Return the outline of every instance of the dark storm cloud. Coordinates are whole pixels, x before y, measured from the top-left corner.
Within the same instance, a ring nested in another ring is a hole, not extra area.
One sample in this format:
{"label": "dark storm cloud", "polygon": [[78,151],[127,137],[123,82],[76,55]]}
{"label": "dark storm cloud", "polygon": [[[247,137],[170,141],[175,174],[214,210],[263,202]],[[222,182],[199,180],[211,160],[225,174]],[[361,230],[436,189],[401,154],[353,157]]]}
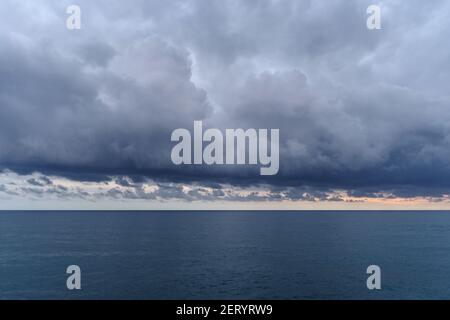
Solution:
{"label": "dark storm cloud", "polygon": [[[83,181],[108,181],[117,176],[116,184],[133,190],[111,189],[108,196],[123,198],[152,198],[211,199],[223,197],[251,200],[289,199],[294,200],[341,200],[329,191],[343,188],[353,195],[376,197],[389,195],[405,197],[443,195],[450,186],[450,120],[448,84],[450,80],[450,51],[446,40],[450,35],[450,23],[446,17],[450,7],[447,1],[382,1],[382,30],[370,31],[366,28],[366,9],[370,1],[170,1],[136,1],[128,3],[117,1],[78,1],[82,11],[82,30],[72,31],[65,30],[65,2],[22,4],[3,0],[0,10],[9,13],[0,23],[0,168],[28,174],[36,171]],[[277,176],[261,179],[256,168],[176,167],[170,162],[170,132],[179,127],[191,129],[194,120],[204,120],[207,126],[222,128],[280,128],[280,171]],[[246,187],[262,183],[275,188],[270,194],[227,195],[222,184]],[[140,189],[145,176],[162,182],[156,195]],[[199,184],[187,193],[174,182]],[[44,180],[32,179],[28,183],[37,187],[45,186]],[[64,192],[53,187],[51,192]]]}

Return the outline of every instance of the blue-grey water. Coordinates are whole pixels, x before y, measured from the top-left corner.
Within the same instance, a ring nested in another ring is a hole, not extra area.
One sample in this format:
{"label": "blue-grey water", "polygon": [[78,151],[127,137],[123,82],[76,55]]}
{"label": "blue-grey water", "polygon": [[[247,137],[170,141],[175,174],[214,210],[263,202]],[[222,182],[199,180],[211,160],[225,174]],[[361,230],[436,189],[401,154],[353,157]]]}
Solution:
{"label": "blue-grey water", "polygon": [[[446,212],[235,212],[0,212],[0,299],[388,299],[450,299],[450,213]],[[74,264],[81,267],[81,290],[68,291],[66,287],[66,267]],[[373,264],[381,267],[381,290],[368,290],[366,286],[366,267]]]}

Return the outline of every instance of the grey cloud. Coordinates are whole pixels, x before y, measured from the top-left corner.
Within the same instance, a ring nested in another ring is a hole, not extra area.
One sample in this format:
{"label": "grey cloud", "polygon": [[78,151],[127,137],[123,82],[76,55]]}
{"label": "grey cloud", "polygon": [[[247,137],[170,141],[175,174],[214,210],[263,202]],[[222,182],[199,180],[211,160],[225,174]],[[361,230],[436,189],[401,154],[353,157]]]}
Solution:
{"label": "grey cloud", "polygon": [[[384,196],[388,194],[401,197],[445,195],[450,187],[450,121],[448,84],[450,80],[450,57],[447,42],[450,24],[445,14],[450,8],[447,1],[381,1],[383,30],[370,31],[365,27],[366,9],[370,1],[198,1],[135,1],[128,3],[113,1],[79,1],[83,14],[82,30],[72,32],[65,29],[65,2],[25,5],[3,0],[0,10],[10,13],[0,24],[0,168],[23,173],[38,172],[63,176],[82,181],[93,180],[106,181],[117,175],[116,184],[134,190],[111,189],[107,195],[115,198],[214,199],[221,198],[255,200],[340,200],[331,190],[344,189],[353,195]],[[263,180],[254,168],[176,167],[170,163],[170,132],[177,127],[191,128],[193,121],[203,119],[208,126],[223,128],[281,128],[280,174]],[[224,183],[240,187],[268,185],[275,189],[270,194],[228,195],[223,188]],[[154,194],[141,189],[139,184],[147,177],[160,181],[160,189]],[[30,194],[47,185],[44,181],[32,179]],[[186,194],[176,183],[191,183],[195,188]],[[203,192],[200,186],[213,188],[213,193]],[[65,192],[54,187],[51,192]]]}
{"label": "grey cloud", "polygon": [[[331,188],[304,186],[288,187],[282,186],[260,185],[252,188],[253,192],[245,186],[222,185],[216,184],[214,189],[207,183],[182,184],[178,183],[156,183],[147,179],[141,182],[117,186],[118,181],[132,181],[128,176],[120,176],[112,178],[103,184],[92,183],[89,190],[82,187],[55,183],[44,185],[35,183],[36,178],[13,181],[0,185],[0,193],[10,196],[23,197],[34,199],[47,199],[51,197],[66,200],[80,199],[88,201],[105,200],[150,200],[165,201],[178,200],[211,202],[219,200],[224,201],[250,202],[257,201],[275,202],[286,201],[331,202],[358,202],[368,198],[385,199],[393,199],[399,197],[406,199],[413,199],[417,197],[424,197],[433,202],[443,201],[448,195],[446,188],[429,188],[425,191],[422,187],[404,186],[391,188],[387,187],[382,191],[377,187],[364,187],[342,191],[338,191]],[[39,179],[49,179],[40,175]]]}
{"label": "grey cloud", "polygon": [[27,180],[28,183],[34,186],[42,187],[47,186],[52,184],[52,182],[48,177],[44,176],[40,176],[39,178],[31,178]]}
{"label": "grey cloud", "polygon": [[45,52],[50,49],[37,42],[36,52],[27,52],[22,55],[13,52],[27,50],[12,39],[5,40],[0,65],[4,67],[0,80],[3,85],[0,90],[0,120],[1,126],[0,145],[4,151],[0,156],[0,161],[6,166],[51,167],[69,171],[79,168],[90,169],[157,169],[168,165],[170,146],[167,140],[173,127],[188,126],[195,119],[202,119],[209,112],[205,93],[190,82],[189,61],[185,53],[180,52],[158,39],[146,38],[126,50],[125,56],[111,60],[112,67],[92,74],[84,70],[84,64],[76,61],[66,61],[62,55]]}
{"label": "grey cloud", "polygon": [[91,40],[93,41],[81,45],[78,49],[80,59],[85,63],[104,68],[114,57],[117,53],[115,49],[107,43],[103,42],[98,42],[98,40]]}

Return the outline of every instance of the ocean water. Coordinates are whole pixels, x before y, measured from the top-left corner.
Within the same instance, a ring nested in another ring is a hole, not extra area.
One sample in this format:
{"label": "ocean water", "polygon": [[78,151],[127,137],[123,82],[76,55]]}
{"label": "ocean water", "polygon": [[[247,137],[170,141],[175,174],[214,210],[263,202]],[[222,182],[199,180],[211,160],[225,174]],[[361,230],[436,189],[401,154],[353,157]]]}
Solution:
{"label": "ocean water", "polygon": [[[0,213],[0,299],[450,299],[450,212],[331,212],[90,212],[4,212]],[[381,267],[382,290],[368,290],[366,286],[366,267],[373,264]],[[74,264],[81,267],[81,290],[68,291],[66,287],[66,267]]]}

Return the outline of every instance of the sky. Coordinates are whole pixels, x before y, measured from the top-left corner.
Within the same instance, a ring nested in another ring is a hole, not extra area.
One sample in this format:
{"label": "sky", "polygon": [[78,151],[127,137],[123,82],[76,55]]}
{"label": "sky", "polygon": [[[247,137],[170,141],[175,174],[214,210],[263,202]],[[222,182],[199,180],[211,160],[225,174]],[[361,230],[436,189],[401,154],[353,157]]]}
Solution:
{"label": "sky", "polygon": [[[36,1],[2,0],[0,4],[0,209],[375,209],[450,209],[450,1],[388,0],[384,1],[346,0],[176,1],[120,0]],[[172,148],[171,133],[178,128],[192,129],[194,121],[203,121],[206,128],[276,128],[280,130],[280,170],[273,176],[259,176],[259,166],[174,165],[170,157]],[[67,7],[74,4],[81,8],[81,29],[70,30],[66,27]],[[367,29],[367,8],[374,3],[381,8],[381,29]]]}

